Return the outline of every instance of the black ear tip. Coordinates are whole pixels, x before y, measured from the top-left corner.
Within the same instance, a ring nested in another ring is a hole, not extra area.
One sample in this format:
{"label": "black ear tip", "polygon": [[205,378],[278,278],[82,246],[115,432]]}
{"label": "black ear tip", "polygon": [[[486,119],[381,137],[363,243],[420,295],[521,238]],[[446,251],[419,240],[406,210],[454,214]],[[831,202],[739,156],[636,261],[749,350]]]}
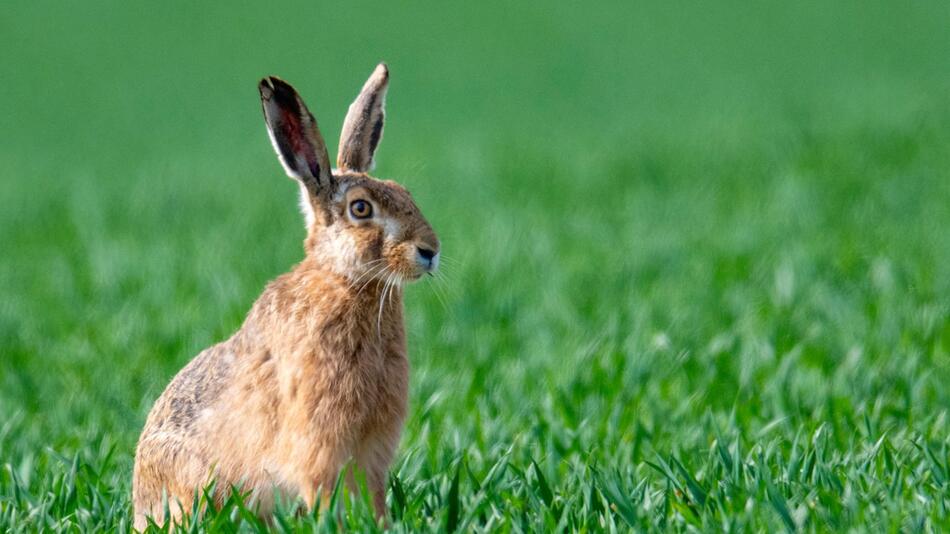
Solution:
{"label": "black ear tip", "polygon": [[299,98],[295,89],[290,84],[275,76],[267,76],[260,81],[259,86],[262,98],[268,101],[275,98],[280,102],[287,103],[293,103]]}
{"label": "black ear tip", "polygon": [[274,90],[274,86],[272,81],[272,77],[266,77],[261,79],[258,85],[259,90],[261,95],[263,99],[269,100],[273,96]]}

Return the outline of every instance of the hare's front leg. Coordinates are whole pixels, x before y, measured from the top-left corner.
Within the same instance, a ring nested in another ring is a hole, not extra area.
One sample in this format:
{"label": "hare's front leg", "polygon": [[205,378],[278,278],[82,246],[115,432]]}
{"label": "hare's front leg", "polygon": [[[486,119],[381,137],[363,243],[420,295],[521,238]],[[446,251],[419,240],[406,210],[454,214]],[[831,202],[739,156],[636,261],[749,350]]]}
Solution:
{"label": "hare's front leg", "polygon": [[374,507],[377,518],[386,519],[386,491],[388,472],[399,441],[402,425],[401,421],[386,428],[381,429],[367,437],[359,446],[356,452],[355,459],[357,466],[365,475],[368,488],[372,494]]}
{"label": "hare's front leg", "polygon": [[299,448],[291,457],[292,471],[298,474],[298,491],[309,511],[318,506],[321,510],[325,510],[329,507],[330,498],[342,467],[347,460],[349,455],[347,449],[340,443],[322,442]]}

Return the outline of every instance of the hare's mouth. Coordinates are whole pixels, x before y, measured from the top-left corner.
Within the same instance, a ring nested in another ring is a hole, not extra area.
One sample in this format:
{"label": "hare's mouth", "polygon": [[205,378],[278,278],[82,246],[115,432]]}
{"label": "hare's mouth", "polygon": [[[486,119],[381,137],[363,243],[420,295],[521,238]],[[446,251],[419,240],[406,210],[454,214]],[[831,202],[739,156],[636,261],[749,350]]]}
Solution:
{"label": "hare's mouth", "polygon": [[403,284],[415,282],[421,279],[427,272],[418,269],[414,269],[410,271],[403,273],[402,272],[398,273],[396,277],[401,285]]}

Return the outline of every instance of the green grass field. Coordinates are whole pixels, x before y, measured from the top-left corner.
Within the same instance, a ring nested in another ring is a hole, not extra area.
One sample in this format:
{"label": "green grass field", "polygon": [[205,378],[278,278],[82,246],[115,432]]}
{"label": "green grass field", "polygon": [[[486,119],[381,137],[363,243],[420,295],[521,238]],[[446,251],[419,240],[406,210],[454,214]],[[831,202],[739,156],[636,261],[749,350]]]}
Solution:
{"label": "green grass field", "polygon": [[[411,413],[391,479],[390,513],[395,531],[947,531],[950,527],[950,26],[950,7],[944,2],[698,4],[443,2],[216,6],[187,2],[13,2],[0,5],[0,453],[0,531],[128,530],[131,520],[130,488],[134,445],[151,404],[171,378],[197,351],[232,334],[265,284],[302,257],[303,228],[293,183],[283,176],[266,137],[255,84],[264,74],[278,74],[298,87],[319,120],[333,155],[346,107],[378,60],[387,60],[393,74],[376,174],[407,185],[443,241],[445,280],[420,283],[406,292],[412,366]],[[341,494],[342,520],[281,513],[269,523],[275,529],[372,531],[372,514],[361,499]],[[254,531],[265,529],[234,501],[186,526],[189,530]]]}

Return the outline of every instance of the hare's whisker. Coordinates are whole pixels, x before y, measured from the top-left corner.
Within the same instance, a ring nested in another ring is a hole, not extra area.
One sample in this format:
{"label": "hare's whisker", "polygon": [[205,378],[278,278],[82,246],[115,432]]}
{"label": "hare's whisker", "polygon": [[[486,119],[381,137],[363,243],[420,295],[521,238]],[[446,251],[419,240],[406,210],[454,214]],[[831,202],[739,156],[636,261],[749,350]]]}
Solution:
{"label": "hare's whisker", "polygon": [[[432,284],[433,291],[437,299],[443,307],[443,311],[448,311],[448,307],[442,291],[437,283]],[[433,277],[434,282],[438,282],[439,279],[437,277]]]}
{"label": "hare's whisker", "polygon": [[377,324],[377,329],[380,339],[382,339],[381,330],[381,321],[383,313],[384,301],[386,293],[390,286],[394,273],[389,273],[386,280],[383,291],[380,294],[380,298],[378,315]]}
{"label": "hare's whisker", "polygon": [[462,262],[454,257],[446,256],[444,254],[440,254],[440,262],[446,262],[452,265],[462,265]]}
{"label": "hare's whisker", "polygon": [[450,296],[457,297],[457,287],[450,283],[449,276],[442,272],[435,272],[435,279],[440,288],[443,290],[446,297]]}
{"label": "hare's whisker", "polygon": [[360,276],[358,280],[362,280],[364,276],[368,278],[366,280],[362,285],[356,293],[359,294],[380,274],[381,274],[387,270],[387,265],[377,265],[367,272]]}

